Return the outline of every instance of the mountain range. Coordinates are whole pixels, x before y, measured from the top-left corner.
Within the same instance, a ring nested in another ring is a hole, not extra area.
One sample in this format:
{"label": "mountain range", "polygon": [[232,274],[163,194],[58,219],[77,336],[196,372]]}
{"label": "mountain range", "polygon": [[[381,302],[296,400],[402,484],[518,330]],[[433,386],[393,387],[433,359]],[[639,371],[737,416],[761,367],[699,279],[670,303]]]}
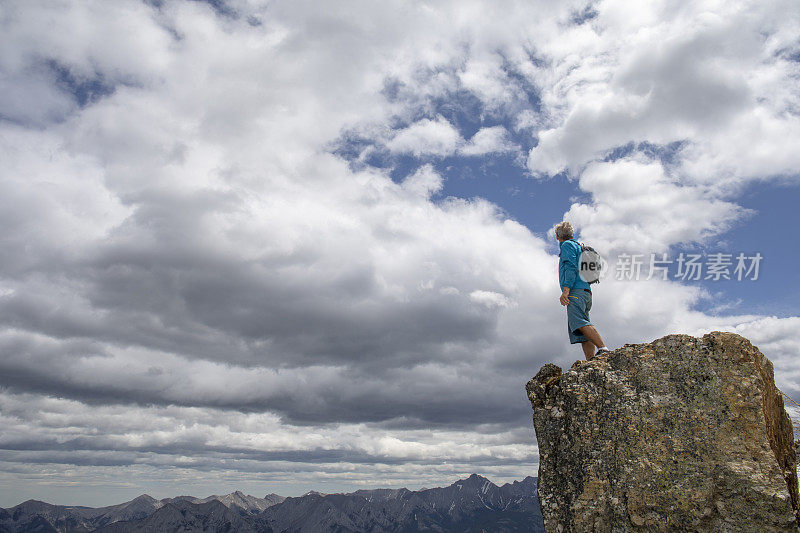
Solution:
{"label": "mountain range", "polygon": [[474,474],[447,487],[417,490],[397,489],[358,490],[352,493],[326,494],[311,492],[299,497],[283,497],[273,494],[260,498],[237,492],[200,498],[181,496],[159,500],[144,494],[126,503],[100,508],[57,505],[31,500],[7,509],[0,509],[0,533],[42,532],[83,533],[171,532],[314,533],[320,532],[353,533],[401,533],[423,531],[446,532],[544,532],[536,489],[537,478],[528,477],[523,480],[498,486],[481,476]]}

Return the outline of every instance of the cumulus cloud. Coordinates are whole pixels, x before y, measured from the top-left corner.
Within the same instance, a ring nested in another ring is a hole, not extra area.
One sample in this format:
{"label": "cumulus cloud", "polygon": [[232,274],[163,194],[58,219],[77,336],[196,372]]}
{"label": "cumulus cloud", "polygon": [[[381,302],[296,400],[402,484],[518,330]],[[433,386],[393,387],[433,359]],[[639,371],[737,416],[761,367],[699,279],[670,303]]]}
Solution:
{"label": "cumulus cloud", "polygon": [[563,172],[579,180],[580,188],[591,196],[573,205],[564,216],[584,228],[586,238],[613,254],[623,250],[661,252],[681,243],[705,243],[745,219],[749,213],[736,204],[736,196],[747,183],[769,179],[796,180],[799,161],[792,143],[800,127],[797,90],[793,90],[800,66],[791,54],[797,51],[796,31],[800,20],[797,6],[735,2],[715,7],[698,1],[679,9],[666,3],[638,6],[622,17],[628,6],[613,0],[596,4],[591,19],[567,30],[563,40],[549,43],[538,50],[548,59],[550,67],[535,74],[550,113],[538,135],[538,144],[529,151],[528,166],[534,175],[545,178]]}
{"label": "cumulus cloud", "polygon": [[415,194],[421,195],[427,198],[433,194],[438,192],[443,188],[442,178],[431,165],[424,165],[413,174],[404,179],[402,185],[404,189]]}
{"label": "cumulus cloud", "polygon": [[[786,111],[796,108],[796,92],[786,93],[797,72],[797,64],[786,56],[784,51],[798,47],[790,28],[797,28],[797,6],[735,2],[714,8],[698,2],[679,10],[665,3],[635,8],[636,15],[620,16],[623,4],[608,0],[595,6],[597,17],[570,32],[575,35],[545,49],[554,67],[540,74],[544,100],[555,108],[550,127],[540,133],[538,146],[531,150],[529,164],[532,171],[551,175],[565,169],[578,174],[584,165],[618,146],[645,141],[663,145],[676,141],[687,142],[687,152],[692,154],[683,171],[695,181],[708,182],[730,177],[731,173],[740,178],[759,178],[764,172],[760,146],[754,131],[793,133],[800,123],[796,113]],[[781,173],[796,167],[795,153],[786,142],[773,137],[768,149],[774,160],[768,166]],[[792,13],[786,18],[778,13]]]}
{"label": "cumulus cloud", "polygon": [[517,148],[508,138],[508,132],[501,126],[481,128],[460,150],[462,155],[476,156],[495,153],[499,153],[515,151]]}
{"label": "cumulus cloud", "polygon": [[505,307],[509,305],[509,300],[502,294],[490,291],[477,290],[470,293],[470,299],[487,307]]}
{"label": "cumulus cloud", "polygon": [[441,116],[434,120],[424,119],[400,131],[387,143],[387,147],[393,152],[402,153],[410,153],[416,156],[426,155],[445,156],[453,154],[459,145],[464,142],[457,130]]}
{"label": "cumulus cloud", "polygon": [[574,203],[564,216],[581,230],[583,239],[593,243],[594,247],[611,255],[623,252],[644,252],[651,253],[666,252],[673,244],[700,242],[727,229],[735,222],[747,216],[749,212],[734,203],[720,199],[705,187],[678,183],[668,176],[660,162],[624,159],[612,162],[590,163],[579,178],[580,189],[591,194],[591,204]]}
{"label": "cumulus cloud", "polygon": [[453,126],[441,116],[434,120],[424,119],[396,133],[394,137],[385,144],[392,153],[411,154],[418,157],[425,156],[447,157],[457,154],[468,156],[479,156],[488,154],[512,152],[519,148],[509,140],[507,130],[502,126],[485,127],[476,132],[468,141],[464,140]]}

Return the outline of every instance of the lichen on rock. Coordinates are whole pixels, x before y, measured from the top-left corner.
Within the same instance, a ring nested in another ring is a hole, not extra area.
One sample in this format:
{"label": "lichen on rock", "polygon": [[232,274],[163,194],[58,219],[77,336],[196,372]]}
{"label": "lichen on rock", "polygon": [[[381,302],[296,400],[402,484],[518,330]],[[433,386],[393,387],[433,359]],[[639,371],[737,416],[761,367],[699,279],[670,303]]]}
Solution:
{"label": "lichen on rock", "polygon": [[548,363],[525,385],[531,404],[540,457],[538,489],[546,532],[705,531],[798,531],[798,486],[792,425],[775,384],[772,363],[745,338],[731,333],[713,332],[700,338],[684,335],[669,335],[648,344],[630,344],[587,362],[577,362],[566,372]]}

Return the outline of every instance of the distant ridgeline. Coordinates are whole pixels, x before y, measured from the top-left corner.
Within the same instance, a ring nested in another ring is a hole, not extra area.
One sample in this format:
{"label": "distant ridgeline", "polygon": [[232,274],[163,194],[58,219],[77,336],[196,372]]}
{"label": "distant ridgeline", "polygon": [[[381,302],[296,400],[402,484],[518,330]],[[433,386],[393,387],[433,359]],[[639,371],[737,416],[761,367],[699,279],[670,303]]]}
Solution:
{"label": "distant ridgeline", "polygon": [[774,380],[772,363],[745,338],[731,333],[712,332],[700,338],[674,334],[647,344],[631,344],[587,362],[579,360],[567,372],[547,363],[525,387],[534,411],[533,420],[540,453],[538,492],[547,533],[605,531],[797,532],[798,520],[798,494],[797,459],[792,424]]}
{"label": "distant ridgeline", "polygon": [[412,491],[405,489],[360,490],[349,494],[322,494],[313,492],[297,498],[285,498],[272,494],[262,499],[237,493],[200,499],[187,496],[159,500],[143,495],[129,502],[109,507],[97,508],[60,506],[31,500],[6,510],[0,509],[0,532],[73,532],[94,531],[108,533],[190,531],[251,533],[273,533],[364,532],[377,533],[426,531],[449,532],[544,532],[536,491],[536,479],[532,477],[499,487],[483,477],[474,474],[447,487]]}

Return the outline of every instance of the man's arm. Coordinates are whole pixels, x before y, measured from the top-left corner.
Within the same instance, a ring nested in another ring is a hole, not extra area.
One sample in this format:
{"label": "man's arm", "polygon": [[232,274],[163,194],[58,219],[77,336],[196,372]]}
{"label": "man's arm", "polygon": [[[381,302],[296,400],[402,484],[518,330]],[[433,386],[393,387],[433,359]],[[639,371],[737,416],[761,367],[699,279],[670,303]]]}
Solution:
{"label": "man's arm", "polygon": [[562,246],[562,256],[560,266],[561,277],[560,281],[562,293],[559,300],[562,305],[568,305],[570,291],[576,280],[578,273],[578,259],[573,246],[568,245],[565,250]]}
{"label": "man's arm", "polygon": [[578,275],[578,257],[574,246],[568,245],[563,251],[563,256],[561,260],[563,268],[563,276],[561,280],[561,285],[562,291],[565,290],[569,291],[574,285]]}
{"label": "man's arm", "polygon": [[564,306],[568,305],[569,301],[569,294],[570,290],[568,287],[564,287],[561,294],[559,298],[560,303]]}

